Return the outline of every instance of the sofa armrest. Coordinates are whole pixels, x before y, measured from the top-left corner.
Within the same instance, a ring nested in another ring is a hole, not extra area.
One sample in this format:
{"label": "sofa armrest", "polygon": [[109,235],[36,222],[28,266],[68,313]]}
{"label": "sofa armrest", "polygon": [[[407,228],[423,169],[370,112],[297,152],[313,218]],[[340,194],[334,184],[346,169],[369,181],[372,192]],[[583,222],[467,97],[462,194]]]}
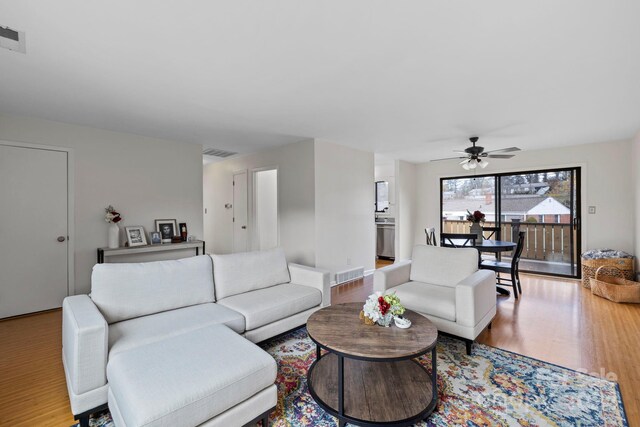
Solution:
{"label": "sofa armrest", "polygon": [[288,263],[291,280],[291,283],[312,287],[318,289],[322,294],[322,301],[321,306],[324,307],[331,304],[330,272],[326,270],[299,265],[300,264]]}
{"label": "sofa armrest", "polygon": [[63,312],[62,331],[64,367],[67,372],[67,379],[70,383],[69,388],[76,394],[81,394],[105,385],[107,383],[106,376],[106,370],[108,350],[108,324],[88,295],[78,295],[65,298],[63,302]]}
{"label": "sofa armrest", "polygon": [[480,321],[490,310],[496,306],[496,281],[495,272],[488,270],[478,270],[460,282],[456,286],[456,323],[469,327],[475,327]]}
{"label": "sofa armrest", "polygon": [[380,269],[375,270],[373,278],[373,290],[383,292],[389,289],[409,281],[410,280],[411,260],[403,260]]}

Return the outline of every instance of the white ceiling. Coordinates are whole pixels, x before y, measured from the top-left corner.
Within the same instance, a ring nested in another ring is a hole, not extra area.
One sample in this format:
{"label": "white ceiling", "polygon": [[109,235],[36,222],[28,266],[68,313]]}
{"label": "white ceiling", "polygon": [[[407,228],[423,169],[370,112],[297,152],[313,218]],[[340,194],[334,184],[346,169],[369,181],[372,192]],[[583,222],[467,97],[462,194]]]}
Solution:
{"label": "white ceiling", "polygon": [[529,149],[631,138],[640,128],[640,2],[636,0],[544,0],[524,2],[510,0],[406,1],[353,0],[189,1],[58,1],[0,0],[0,25],[27,32],[27,55],[0,49],[0,111],[211,146],[231,151],[246,152],[309,138],[318,138],[415,162],[451,156],[451,150],[467,147],[466,137],[477,133],[488,150],[515,145]]}

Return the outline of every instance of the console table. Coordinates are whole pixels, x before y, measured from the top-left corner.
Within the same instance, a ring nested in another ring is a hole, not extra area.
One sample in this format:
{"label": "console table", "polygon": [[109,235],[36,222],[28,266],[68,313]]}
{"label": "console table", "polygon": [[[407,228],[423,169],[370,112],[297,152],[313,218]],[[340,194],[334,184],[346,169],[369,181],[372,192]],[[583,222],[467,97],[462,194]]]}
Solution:
{"label": "console table", "polygon": [[177,250],[196,249],[196,255],[200,255],[200,249],[202,249],[202,254],[205,254],[205,241],[199,240],[195,240],[191,242],[170,243],[150,245],[131,247],[107,248],[97,248],[97,263],[104,263],[106,257],[136,255],[136,254],[169,251]]}

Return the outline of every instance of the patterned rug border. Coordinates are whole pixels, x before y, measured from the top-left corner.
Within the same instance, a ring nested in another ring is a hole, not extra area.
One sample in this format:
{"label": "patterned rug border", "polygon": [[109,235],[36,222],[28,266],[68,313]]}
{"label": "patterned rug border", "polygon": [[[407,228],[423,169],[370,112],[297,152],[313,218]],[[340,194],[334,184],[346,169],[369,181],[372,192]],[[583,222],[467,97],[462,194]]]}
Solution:
{"label": "patterned rug border", "polygon": [[[478,346],[478,345],[492,348],[497,350],[515,355],[523,358],[532,360],[541,363],[550,365],[560,369],[597,379],[611,383],[615,386],[616,391],[620,405],[619,404],[624,420],[624,426],[629,427],[627,414],[625,406],[618,382],[587,373],[551,362],[525,355],[516,352],[491,345],[474,342],[474,346]],[[303,326],[297,329],[307,328]],[[456,339],[454,336],[449,338]],[[437,337],[440,338],[441,334]]]}

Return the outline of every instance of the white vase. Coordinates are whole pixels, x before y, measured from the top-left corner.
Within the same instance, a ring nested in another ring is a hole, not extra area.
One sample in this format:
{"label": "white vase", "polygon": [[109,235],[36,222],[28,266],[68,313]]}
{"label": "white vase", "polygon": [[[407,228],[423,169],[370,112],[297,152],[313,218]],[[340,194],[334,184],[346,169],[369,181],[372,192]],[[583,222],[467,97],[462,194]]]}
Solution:
{"label": "white vase", "polygon": [[113,249],[119,247],[119,239],[120,231],[119,227],[117,223],[113,223],[109,226],[108,233],[108,247]]}
{"label": "white vase", "polygon": [[483,238],[483,231],[482,226],[478,223],[472,223],[471,227],[470,228],[470,232],[471,234],[475,234],[479,237],[476,238],[477,242],[481,242]]}

